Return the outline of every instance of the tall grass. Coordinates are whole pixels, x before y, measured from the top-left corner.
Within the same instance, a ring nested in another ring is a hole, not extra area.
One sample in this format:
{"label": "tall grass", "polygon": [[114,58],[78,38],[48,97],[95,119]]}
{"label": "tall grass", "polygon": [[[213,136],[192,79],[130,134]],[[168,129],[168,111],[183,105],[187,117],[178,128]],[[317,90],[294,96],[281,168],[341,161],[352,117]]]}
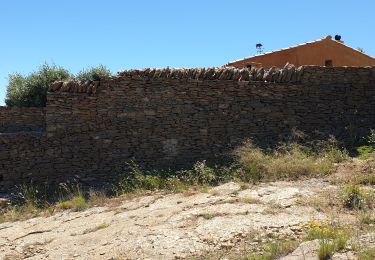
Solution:
{"label": "tall grass", "polygon": [[50,215],[59,210],[71,209],[75,211],[83,210],[88,207],[88,204],[81,186],[77,184],[63,184],[56,186],[46,184],[42,185],[29,185],[23,184],[18,187],[18,192],[15,197],[11,206],[4,209],[0,209],[0,223],[8,221],[14,221],[28,219],[40,215]]}
{"label": "tall grass", "polygon": [[341,150],[332,144],[327,145],[318,149],[315,147],[309,147],[294,143],[283,144],[273,150],[268,152],[254,145],[251,141],[247,141],[240,147],[235,150],[236,157],[242,168],[242,179],[249,181],[250,180],[297,178],[307,176],[321,176],[332,172],[334,168],[334,163],[342,162],[349,158],[347,153],[345,150]]}

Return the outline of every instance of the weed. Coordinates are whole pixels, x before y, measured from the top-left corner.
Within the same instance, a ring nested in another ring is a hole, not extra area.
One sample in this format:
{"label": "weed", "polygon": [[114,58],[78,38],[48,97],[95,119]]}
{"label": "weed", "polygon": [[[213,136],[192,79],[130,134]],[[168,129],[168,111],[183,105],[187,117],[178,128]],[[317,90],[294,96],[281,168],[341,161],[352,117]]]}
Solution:
{"label": "weed", "polygon": [[69,199],[67,200],[63,200],[59,203],[58,203],[57,207],[63,209],[71,209],[75,211],[80,211],[85,209],[89,206],[86,199],[83,195],[83,193],[79,185],[74,186],[73,188],[67,187],[65,189],[69,194]]}
{"label": "weed", "polygon": [[197,184],[208,184],[212,183],[215,179],[216,178],[214,169],[210,167],[207,166],[205,161],[201,161],[203,162],[198,162],[195,164],[194,165],[192,171],[189,173],[191,174],[190,179],[192,183]]}
{"label": "weed", "polygon": [[371,260],[375,259],[375,248],[368,248],[364,250],[362,250],[357,254],[358,260]]}
{"label": "weed", "polygon": [[361,145],[363,146],[359,146],[357,149],[359,159],[365,160],[371,158],[369,157],[373,154],[374,150],[374,147],[369,145]]}
{"label": "weed", "polygon": [[75,211],[80,211],[85,209],[89,206],[88,205],[85,198],[82,196],[75,196],[69,200],[63,201],[62,202],[58,204],[58,207],[62,209],[72,209]]}
{"label": "weed", "polygon": [[109,224],[105,223],[103,223],[95,227],[87,229],[85,231],[84,230],[82,234],[86,234],[98,231],[98,230],[103,229],[109,227]]}
{"label": "weed", "polygon": [[210,190],[209,192],[212,196],[216,196],[220,195],[220,192],[217,190]]}
{"label": "weed", "polygon": [[365,212],[367,213],[365,213],[360,216],[360,222],[363,224],[370,225],[374,225],[375,223],[375,216],[372,214]]}
{"label": "weed", "polygon": [[89,201],[88,202],[90,206],[101,206],[106,204],[108,200],[108,196],[103,192],[99,192],[91,190],[90,191],[88,197],[89,197]]}
{"label": "weed", "polygon": [[243,201],[244,203],[253,204],[260,204],[261,202],[258,198],[250,197],[245,197],[244,199],[243,197]]}
{"label": "weed", "polygon": [[198,216],[203,218],[207,220],[213,219],[215,217],[219,215],[220,214],[210,213],[202,213],[198,215]]}
{"label": "weed", "polygon": [[375,148],[375,130],[371,128],[370,133],[367,137],[363,138],[363,145],[360,146],[356,148],[358,155],[359,159],[366,160],[370,158],[374,154]]}
{"label": "weed", "polygon": [[307,240],[313,240],[318,239],[320,244],[319,255],[319,259],[323,260],[328,259],[332,256],[334,252],[343,250],[344,249],[349,238],[349,232],[336,224],[322,224],[319,222],[313,221],[308,224],[309,231],[307,235]]}
{"label": "weed", "polygon": [[250,185],[246,183],[240,183],[240,190],[245,190],[250,188]]}
{"label": "weed", "polygon": [[356,182],[357,184],[368,185],[375,185],[375,175],[373,174],[368,174],[366,175],[359,176],[356,178]]}
{"label": "weed", "polygon": [[318,153],[307,147],[295,143],[283,144],[271,152],[266,152],[255,146],[251,142],[247,141],[244,145],[236,149],[235,154],[242,167],[242,172],[240,172],[239,178],[244,181],[258,181],[262,179],[274,179],[297,178],[302,176],[321,175],[329,173],[333,170],[333,163],[344,161],[348,158],[347,152],[339,149],[332,145],[329,146]]}
{"label": "weed", "polygon": [[318,256],[320,260],[326,260],[330,259],[336,250],[336,248],[334,242],[330,240],[326,239],[321,239],[320,242],[320,247],[318,252]]}
{"label": "weed", "polygon": [[201,186],[199,187],[199,191],[203,193],[209,193],[210,192],[210,188],[206,185]]}
{"label": "weed", "polygon": [[265,245],[265,252],[261,255],[249,255],[245,258],[248,260],[271,260],[278,259],[292,252],[298,245],[298,241],[278,241],[276,242],[271,242]]}
{"label": "weed", "polygon": [[346,161],[350,158],[347,150],[345,149],[340,149],[337,140],[333,137],[331,136],[328,140],[324,142],[324,141],[320,143],[321,150],[316,151],[316,154],[319,154],[324,156],[330,161],[334,163],[340,163]]}
{"label": "weed", "polygon": [[166,189],[171,191],[174,192],[182,192],[188,190],[190,186],[186,183],[175,177],[171,177],[166,179],[165,184]]}
{"label": "weed", "polygon": [[343,190],[343,200],[344,206],[350,209],[358,210],[363,208],[366,202],[366,198],[369,196],[357,185],[350,184],[352,185],[347,185]]}

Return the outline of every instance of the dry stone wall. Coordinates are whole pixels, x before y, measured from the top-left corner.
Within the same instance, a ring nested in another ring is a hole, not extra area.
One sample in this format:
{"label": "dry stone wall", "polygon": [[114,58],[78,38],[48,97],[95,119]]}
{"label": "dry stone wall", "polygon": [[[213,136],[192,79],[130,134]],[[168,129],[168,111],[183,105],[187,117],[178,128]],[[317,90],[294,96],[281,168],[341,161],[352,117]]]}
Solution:
{"label": "dry stone wall", "polygon": [[30,107],[32,108],[24,107],[26,108],[10,107],[0,107],[0,133],[8,132],[31,131],[43,131],[45,128],[45,108],[36,108]]}
{"label": "dry stone wall", "polygon": [[200,159],[215,162],[229,158],[232,148],[249,138],[264,146],[274,144],[288,137],[294,128],[311,135],[329,136],[333,135],[347,144],[368,133],[370,128],[375,128],[375,68],[329,68],[309,66],[296,69],[290,65],[284,69],[254,70],[226,68],[208,69],[153,69],[124,71],[115,76],[94,82],[58,82],[52,85],[47,99],[46,116],[46,132],[40,135],[22,134],[0,136],[0,192],[8,189],[17,183],[48,180],[56,182],[76,178],[85,183],[90,183],[111,179],[126,168],[126,163],[133,160],[147,167],[185,167]]}

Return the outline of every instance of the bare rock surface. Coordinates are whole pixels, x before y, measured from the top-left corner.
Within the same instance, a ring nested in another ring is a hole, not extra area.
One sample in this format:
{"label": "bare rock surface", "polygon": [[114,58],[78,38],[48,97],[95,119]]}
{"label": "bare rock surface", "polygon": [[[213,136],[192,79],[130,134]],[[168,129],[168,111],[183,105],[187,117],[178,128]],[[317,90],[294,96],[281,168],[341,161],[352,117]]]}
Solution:
{"label": "bare rock surface", "polygon": [[[316,195],[325,190],[336,189],[336,187],[318,179],[290,182],[276,182],[246,187],[232,182],[213,188],[207,192],[168,194],[156,193],[122,201],[120,206],[96,207],[80,212],[63,211],[49,217],[40,217],[18,222],[0,224],[0,259],[165,259],[172,259],[199,256],[225,248],[234,248],[246,238],[248,245],[256,250],[258,244],[272,237],[279,239],[296,239],[301,235],[303,227],[311,220],[325,220],[326,216],[312,207],[297,202]],[[315,247],[309,243],[298,248],[289,256],[283,259],[298,259],[298,253]]]}
{"label": "bare rock surface", "polygon": [[280,260],[298,260],[302,259],[309,260],[319,260],[318,253],[320,245],[318,240],[312,240],[314,241],[309,241],[301,243],[297,249],[296,249],[290,254],[286,256],[281,258]]}

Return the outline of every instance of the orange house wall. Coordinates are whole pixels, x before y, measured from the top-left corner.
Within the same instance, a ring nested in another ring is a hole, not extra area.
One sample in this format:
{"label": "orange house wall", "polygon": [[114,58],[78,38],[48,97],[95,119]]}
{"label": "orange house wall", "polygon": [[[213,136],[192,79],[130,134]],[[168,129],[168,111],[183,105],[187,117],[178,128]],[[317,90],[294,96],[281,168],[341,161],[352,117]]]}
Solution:
{"label": "orange house wall", "polygon": [[307,65],[312,65],[325,66],[325,60],[332,60],[334,67],[349,66],[356,66],[360,67],[369,66],[375,66],[375,59],[350,48],[336,41],[326,39],[319,42],[304,45],[268,54],[257,56],[247,59],[227,64],[230,66],[239,67],[246,67],[247,64],[251,62],[260,63],[262,67],[267,68],[274,66],[281,68],[288,62],[296,66]]}

